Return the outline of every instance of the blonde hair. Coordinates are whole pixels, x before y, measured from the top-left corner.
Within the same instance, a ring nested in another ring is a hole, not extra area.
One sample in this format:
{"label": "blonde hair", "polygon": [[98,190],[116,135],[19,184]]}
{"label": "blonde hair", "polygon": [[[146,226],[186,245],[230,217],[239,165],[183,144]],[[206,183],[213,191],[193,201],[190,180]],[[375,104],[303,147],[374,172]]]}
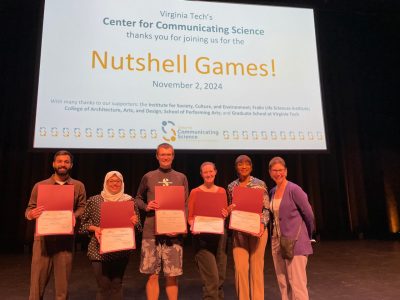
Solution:
{"label": "blonde hair", "polygon": [[202,168],[207,165],[211,165],[214,169],[215,170],[217,170],[215,164],[213,162],[205,161],[207,162],[203,162],[200,167],[200,173],[202,173]]}

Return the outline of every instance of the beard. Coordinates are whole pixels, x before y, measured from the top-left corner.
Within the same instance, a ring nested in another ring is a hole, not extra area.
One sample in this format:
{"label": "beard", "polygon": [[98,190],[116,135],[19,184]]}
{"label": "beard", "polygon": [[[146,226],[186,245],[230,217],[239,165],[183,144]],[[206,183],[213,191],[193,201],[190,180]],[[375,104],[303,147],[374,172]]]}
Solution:
{"label": "beard", "polygon": [[60,168],[54,168],[55,173],[59,176],[68,176],[70,171],[70,169],[62,167],[58,167]]}

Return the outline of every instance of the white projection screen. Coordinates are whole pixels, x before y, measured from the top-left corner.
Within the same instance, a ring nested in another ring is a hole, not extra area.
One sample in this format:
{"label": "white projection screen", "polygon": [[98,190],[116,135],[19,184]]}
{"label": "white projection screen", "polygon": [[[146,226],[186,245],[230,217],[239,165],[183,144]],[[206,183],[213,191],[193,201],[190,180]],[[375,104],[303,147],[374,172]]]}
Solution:
{"label": "white projection screen", "polygon": [[33,144],[33,148],[112,149],[153,149],[162,142],[172,143],[176,149],[199,150],[327,150],[321,94],[313,9],[302,8],[188,1],[96,0],[45,0]]}

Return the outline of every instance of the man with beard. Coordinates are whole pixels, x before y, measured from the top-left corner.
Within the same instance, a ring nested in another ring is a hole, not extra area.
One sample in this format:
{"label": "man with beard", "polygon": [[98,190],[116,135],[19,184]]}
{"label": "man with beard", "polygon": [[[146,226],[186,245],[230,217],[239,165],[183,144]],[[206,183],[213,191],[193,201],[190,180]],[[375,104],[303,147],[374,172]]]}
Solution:
{"label": "man with beard", "polygon": [[[68,298],[68,282],[72,266],[72,256],[74,245],[74,235],[51,235],[49,236],[35,236],[34,238],[31,269],[30,300],[43,299],[45,288],[49,280],[52,269],[54,273],[55,293],[55,299],[59,300]],[[38,185],[62,185],[66,184],[74,186],[74,198],[73,202],[74,220],[73,226],[76,222],[76,219],[80,217],[84,210],[86,202],[86,195],[85,188],[82,182],[75,180],[70,177],[70,172],[73,165],[73,157],[71,153],[62,149],[54,155],[53,166],[55,173],[49,178],[39,182],[34,185],[25,215],[28,220],[36,220],[44,210],[43,206],[37,206]]]}

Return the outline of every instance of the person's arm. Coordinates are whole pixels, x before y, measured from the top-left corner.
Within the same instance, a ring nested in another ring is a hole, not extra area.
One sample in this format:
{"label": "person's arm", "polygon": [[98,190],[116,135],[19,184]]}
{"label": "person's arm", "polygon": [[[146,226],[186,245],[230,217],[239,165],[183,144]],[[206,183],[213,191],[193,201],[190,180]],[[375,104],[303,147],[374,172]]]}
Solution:
{"label": "person's arm", "polygon": [[[185,204],[185,212],[186,216],[189,216],[189,205],[188,207],[189,199],[189,190],[187,177],[184,174],[183,183],[184,188],[185,196],[184,194]],[[188,220],[189,222],[189,219]]]}
{"label": "person's arm", "polygon": [[263,187],[264,191],[263,198],[263,208],[262,212],[261,223],[263,223],[264,227],[264,229],[267,228],[270,218],[270,210],[269,212],[270,204],[270,200],[267,187],[265,183],[263,181]]}
{"label": "person's arm", "polygon": [[263,181],[262,183],[259,187],[263,189],[263,206],[260,221],[260,231],[258,235],[256,236],[260,237],[263,235],[268,225],[269,221],[269,216],[270,218],[269,211],[269,197],[266,184]]}
{"label": "person's arm", "polygon": [[135,201],[137,205],[138,208],[142,210],[147,211],[147,204],[144,200],[147,193],[147,177],[145,176],[143,176],[139,185],[135,199]]}
{"label": "person's arm", "polygon": [[75,201],[74,206],[75,208],[74,213],[76,219],[77,219],[81,217],[85,210],[86,204],[86,194],[85,187],[82,182],[78,184],[76,184],[75,187],[77,190],[77,198],[73,200]]}
{"label": "person's arm", "polygon": [[25,213],[25,218],[29,220],[33,220],[39,217],[43,211],[43,206],[37,207],[37,200],[38,188],[38,184],[35,184],[31,192],[30,200],[29,200]]}
{"label": "person's arm", "polygon": [[187,208],[188,206],[188,222],[191,227],[193,224],[193,218],[194,202],[193,189],[190,193],[187,203],[188,203]]}
{"label": "person's arm", "polygon": [[94,226],[93,223],[92,215],[94,208],[93,201],[94,203],[94,199],[92,196],[88,201],[85,209],[81,217],[81,224],[79,229],[79,233],[84,234],[90,234],[90,233],[95,231],[95,229],[90,227]]}
{"label": "person's arm", "polygon": [[141,232],[143,229],[141,222],[140,215],[140,213],[135,199],[133,199],[134,207],[134,211],[137,217],[137,223],[135,225],[137,231]]}
{"label": "person's arm", "polygon": [[229,184],[227,188],[227,192],[228,206],[232,204],[232,195],[233,187],[233,183],[232,183],[230,184]]}
{"label": "person's arm", "polygon": [[268,211],[269,205],[269,197],[267,189],[267,187],[264,181],[258,180],[256,179],[255,183],[251,185],[251,188],[263,189],[263,206],[262,211],[260,214],[260,230],[258,234],[253,234],[256,236],[261,237],[267,227],[269,220],[269,209]]}
{"label": "person's arm", "polygon": [[95,210],[99,210],[99,202],[96,201],[96,196],[89,198],[83,214],[82,213],[81,221],[81,225],[79,231],[79,232],[83,234],[87,234],[91,236],[94,234],[98,242],[100,243],[101,232],[101,228],[96,224],[95,217]]}
{"label": "person's arm", "polygon": [[299,186],[295,185],[292,191],[292,198],[296,205],[306,225],[309,237],[312,238],[312,235],[315,229],[314,216],[313,211],[310,204],[308,200],[308,196],[307,195]]}
{"label": "person's arm", "polygon": [[188,199],[189,193],[188,181],[186,176],[184,176],[183,183],[185,194],[185,199]]}
{"label": "person's arm", "polygon": [[94,234],[98,242],[100,243],[101,235],[101,228],[97,226],[91,225],[88,227],[88,231]]}

